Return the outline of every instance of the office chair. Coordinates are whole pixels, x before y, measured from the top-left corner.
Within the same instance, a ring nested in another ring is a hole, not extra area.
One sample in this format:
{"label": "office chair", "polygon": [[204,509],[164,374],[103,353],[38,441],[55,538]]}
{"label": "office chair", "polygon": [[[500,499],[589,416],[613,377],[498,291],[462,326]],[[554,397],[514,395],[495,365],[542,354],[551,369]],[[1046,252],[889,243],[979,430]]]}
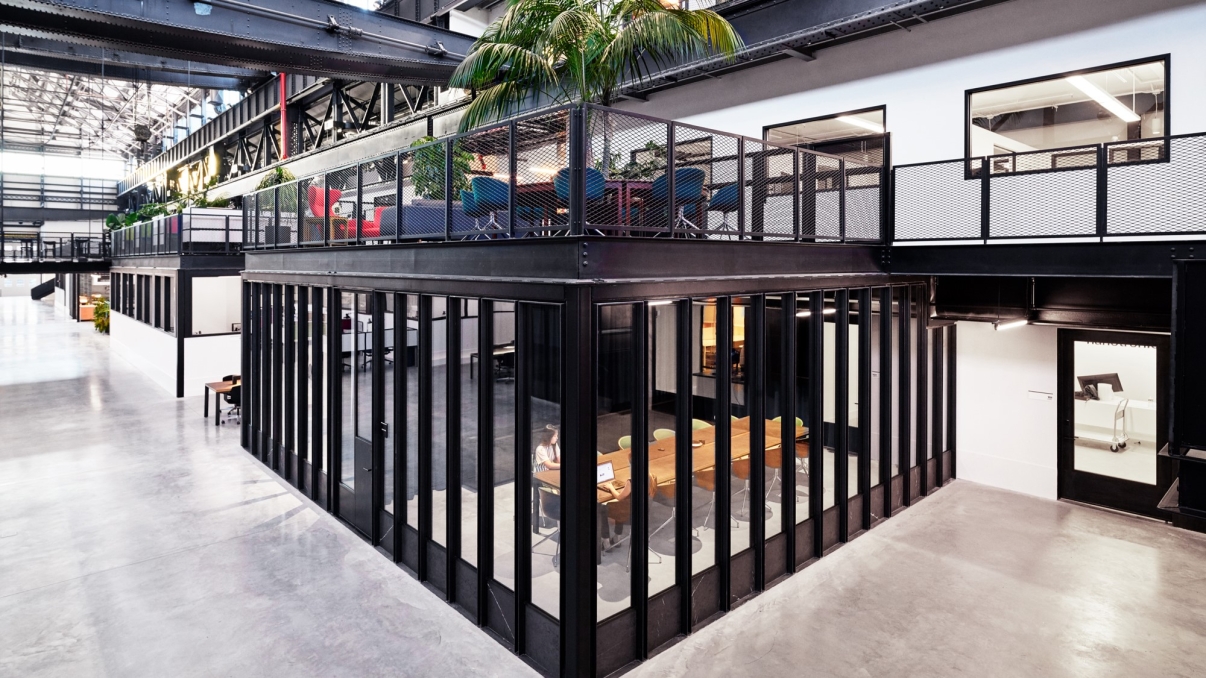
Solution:
{"label": "office chair", "polygon": [[653,436],[656,441],[659,441],[674,437],[675,433],[670,429],[660,428],[653,431]]}
{"label": "office chair", "polygon": [[476,176],[471,178],[471,185],[475,206],[489,215],[488,221],[482,226],[480,230],[495,229],[501,229],[502,227],[497,220],[497,212],[508,210],[510,204],[509,197],[509,184],[501,180],[491,177]]}
{"label": "office chair", "polygon": [[713,425],[703,420],[696,419],[692,419],[692,430],[696,431],[709,428]]}
{"label": "office chair", "polygon": [[[588,218],[584,220],[587,225],[591,225],[590,217],[593,210],[591,208],[597,206],[604,197],[606,185],[606,177],[598,170],[587,166],[584,170],[585,182],[585,208],[587,212]],[[559,203],[563,206],[568,207],[570,200],[570,168],[566,167],[559,170],[553,177],[554,190]]]}
{"label": "office chair", "polygon": [[749,507],[751,469],[750,456],[742,459],[736,459],[732,461],[732,475],[744,481],[744,486],[735,496],[743,494],[745,495],[740,509],[732,512],[734,518],[743,518],[748,521],[751,519]]}
{"label": "office chair", "polygon": [[[716,500],[716,490],[715,473],[714,469],[695,471],[694,478],[695,484],[711,494],[708,513],[700,527],[692,529],[697,538],[699,530],[707,527],[707,523],[713,514]],[[739,526],[736,520],[730,513],[730,518],[733,527]]]}
{"label": "office chair", "polygon": [[460,195],[462,205],[462,209],[466,216],[473,218],[475,230],[481,230],[480,218],[491,216],[491,212],[479,206],[475,199],[474,194],[470,191],[462,189]]}
{"label": "office chair", "polygon": [[630,449],[631,447],[632,439],[630,435],[626,435],[618,438],[618,443],[619,449]]}
{"label": "office chair", "polygon": [[552,560],[553,567],[559,566],[560,544],[560,535],[561,507],[560,496],[548,490],[542,488],[537,490],[540,516],[549,518],[557,523],[557,527],[549,534],[532,544],[533,553],[536,547],[545,542],[551,540],[556,541],[556,548]]}
{"label": "office chair", "polygon": [[[223,395],[224,401],[232,406],[224,411],[228,417],[233,415],[237,420],[241,424],[241,384],[234,386],[229,392]],[[226,424],[225,420],[221,418],[221,412],[219,412],[220,420],[220,424]]]}
{"label": "office chair", "polygon": [[[674,170],[674,202],[678,208],[671,226],[672,231],[684,225],[697,230],[698,226],[685,217],[685,208],[690,204],[696,204],[701,201],[703,192],[703,184],[706,177],[704,170],[696,167],[685,167]],[[664,203],[669,203],[669,194],[668,179],[666,173],[655,178],[651,186],[651,197],[655,202]]]}
{"label": "office chair", "polygon": [[733,228],[727,221],[728,214],[735,212],[740,208],[740,197],[739,186],[735,183],[723,185],[714,192],[708,204],[707,211],[718,211],[722,213],[722,219],[721,230],[729,230]]}

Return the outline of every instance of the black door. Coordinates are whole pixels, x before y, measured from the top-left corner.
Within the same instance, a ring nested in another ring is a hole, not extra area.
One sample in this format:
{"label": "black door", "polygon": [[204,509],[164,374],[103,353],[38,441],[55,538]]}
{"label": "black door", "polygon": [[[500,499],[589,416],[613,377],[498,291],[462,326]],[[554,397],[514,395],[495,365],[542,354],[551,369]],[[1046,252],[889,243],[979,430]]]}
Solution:
{"label": "black door", "polygon": [[376,502],[377,449],[382,439],[381,405],[380,356],[373,349],[381,331],[381,320],[375,317],[375,293],[341,292],[340,297],[341,355],[340,403],[341,447],[339,459],[339,515],[368,537],[374,537],[373,515]]}
{"label": "black door", "polygon": [[1168,458],[1157,454],[1167,442],[1167,404],[1169,364],[1169,339],[1167,335],[1075,330],[1060,330],[1058,339],[1059,497],[1145,515],[1158,516],[1156,505],[1172,483],[1173,471]]}

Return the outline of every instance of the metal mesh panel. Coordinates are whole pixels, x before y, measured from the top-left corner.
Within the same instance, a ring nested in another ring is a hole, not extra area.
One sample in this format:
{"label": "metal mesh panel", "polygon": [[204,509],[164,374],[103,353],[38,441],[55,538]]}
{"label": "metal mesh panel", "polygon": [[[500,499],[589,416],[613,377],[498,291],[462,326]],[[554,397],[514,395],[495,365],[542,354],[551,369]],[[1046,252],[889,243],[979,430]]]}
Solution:
{"label": "metal mesh panel", "polygon": [[1119,163],[1161,159],[1165,154],[1164,140],[1112,145],[1108,147],[1106,223],[1108,234],[1196,233],[1206,231],[1206,224],[1201,215],[1206,212],[1206,136],[1193,136],[1169,139],[1167,151],[1168,162],[1149,162],[1141,164],[1123,165]]}
{"label": "metal mesh panel", "polygon": [[796,234],[794,200],[798,167],[796,163],[798,152],[792,149],[746,140],[745,145],[745,184],[742,198],[745,205],[746,233],[753,237],[794,238]]}
{"label": "metal mesh panel", "polygon": [[510,233],[511,171],[510,125],[499,125],[455,140],[454,153],[452,210],[452,237],[477,239]]}
{"label": "metal mesh panel", "polygon": [[[535,233],[547,235],[560,235],[569,233],[569,140],[570,110],[565,109],[515,122],[515,232],[520,233]],[[598,180],[588,183],[588,193],[597,190]],[[600,198],[587,195],[595,201]]]}
{"label": "metal mesh panel", "polygon": [[1094,235],[1096,231],[1096,169],[999,176],[990,177],[989,237],[1037,237]]}
{"label": "metal mesh panel", "polygon": [[353,166],[335,170],[326,174],[326,198],[329,217],[329,242],[334,243],[355,241],[357,234],[357,229],[359,224],[357,206],[357,167]]}
{"label": "metal mesh panel", "polygon": [[325,223],[324,216],[326,212],[324,176],[300,179],[296,184],[300,203],[299,208],[301,215],[299,239],[302,245],[322,245],[325,241]]}
{"label": "metal mesh panel", "polygon": [[881,236],[881,189],[882,167],[850,161],[848,158],[845,162],[846,174],[845,178],[846,240],[878,240]]}
{"label": "metal mesh panel", "polygon": [[296,246],[298,242],[298,186],[295,181],[278,186],[279,214],[278,233],[279,237],[278,246]]}
{"label": "metal mesh panel", "polygon": [[393,226],[396,222],[397,156],[391,155],[361,162],[361,183],[362,187],[358,220],[360,238],[364,241],[376,242],[393,240],[396,236],[396,230]]}
{"label": "metal mesh panel", "polygon": [[960,160],[941,163],[896,167],[894,171],[895,240],[976,239],[981,238],[981,181],[979,174],[982,159]]}
{"label": "metal mesh panel", "polygon": [[591,230],[604,233],[667,231],[669,224],[667,195],[653,196],[653,184],[658,177],[664,177],[666,170],[668,122],[626,115],[609,109],[588,108],[586,149],[587,167],[601,173],[606,187],[603,198],[590,209],[588,216]]}
{"label": "metal mesh panel", "polygon": [[402,216],[398,237],[406,239],[442,239],[445,234],[445,215],[446,211],[445,190],[445,175],[447,142],[437,142],[404,152],[400,157],[403,174],[403,192],[399,199]]}
{"label": "metal mesh panel", "polygon": [[808,205],[814,215],[815,233],[815,241],[840,241],[841,231],[841,191],[842,173],[839,159],[825,156],[815,156],[815,188],[812,194],[812,204]]}
{"label": "metal mesh panel", "polygon": [[260,192],[257,202],[257,207],[259,215],[258,224],[259,242],[268,247],[273,247],[276,243],[275,200],[275,189],[267,189]]}

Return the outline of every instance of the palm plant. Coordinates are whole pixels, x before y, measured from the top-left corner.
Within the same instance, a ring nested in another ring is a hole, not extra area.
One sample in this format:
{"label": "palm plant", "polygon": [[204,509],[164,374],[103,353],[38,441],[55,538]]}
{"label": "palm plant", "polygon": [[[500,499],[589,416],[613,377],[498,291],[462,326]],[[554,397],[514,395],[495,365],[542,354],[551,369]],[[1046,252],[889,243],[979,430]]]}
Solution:
{"label": "palm plant", "polygon": [[734,59],[744,43],[732,25],[712,10],[688,10],[662,4],[657,0],[511,0],[507,11],[483,33],[453,75],[449,85],[477,92],[460,122],[462,131],[515,114],[527,104],[547,100],[554,104],[595,101],[609,106],[620,87],[627,81],[643,82],[663,68],[714,54]]}

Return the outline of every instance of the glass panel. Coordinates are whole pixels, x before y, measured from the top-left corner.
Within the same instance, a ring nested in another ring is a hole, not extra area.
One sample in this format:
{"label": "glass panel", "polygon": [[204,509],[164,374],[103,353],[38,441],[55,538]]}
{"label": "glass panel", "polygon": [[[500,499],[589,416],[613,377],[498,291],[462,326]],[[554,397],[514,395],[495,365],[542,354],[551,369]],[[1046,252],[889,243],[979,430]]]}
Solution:
{"label": "glass panel", "polygon": [[297,324],[298,365],[296,378],[297,398],[296,402],[298,427],[297,431],[298,469],[299,486],[307,488],[311,485],[309,476],[302,477],[305,470],[304,462],[309,459],[310,449],[310,406],[309,394],[312,388],[310,380],[310,351],[313,347],[312,328],[311,320],[313,316],[309,301],[310,288],[298,286],[297,291],[297,303],[298,307]]}
{"label": "glass panel", "polygon": [[852,112],[829,116],[773,127],[766,131],[765,138],[775,143],[798,146],[865,163],[882,166],[884,157],[885,125],[885,111],[882,107],[866,111]]}
{"label": "glass panel", "polygon": [[356,436],[370,441],[373,437],[372,406],[373,360],[372,352],[373,346],[373,309],[374,295],[359,292],[356,296],[357,310],[355,317],[355,343],[353,349],[354,360],[352,364],[356,387]]}
{"label": "glass panel", "polygon": [[164,329],[169,332],[173,332],[174,328],[172,310],[172,278],[168,277],[164,279]]}
{"label": "glass panel", "polygon": [[764,534],[767,539],[782,531],[781,509],[784,473],[784,460],[792,458],[783,453],[792,446],[784,443],[793,437],[794,421],[783,417],[786,407],[786,393],[784,387],[783,331],[784,327],[783,297],[769,295],[766,299],[764,351],[764,414],[769,421],[766,430],[764,486],[763,491],[767,507]]}
{"label": "glass panel", "polygon": [[[1163,137],[1166,133],[1165,63],[1162,59],[1150,62],[1071,76],[1059,76],[1036,82],[972,93],[970,100],[969,131],[972,156],[978,156],[1061,148],[1106,142]],[[1049,168],[1077,159],[1051,154],[1042,156]],[[1089,166],[1096,163],[1091,152],[1083,159]]]}
{"label": "glass panel", "polygon": [[1152,346],[1112,342],[1074,341],[1073,381],[1064,387],[1074,389],[1074,469],[1154,485],[1156,481],[1157,348]]}
{"label": "glass panel", "polygon": [[432,356],[431,361],[431,411],[432,497],[431,501],[432,521],[432,541],[445,546],[447,542],[447,363],[448,341],[447,297],[431,297],[431,329]]}
{"label": "glass panel", "polygon": [[803,294],[797,296],[796,329],[794,356],[796,366],[793,384],[795,399],[796,438],[794,442],[795,476],[796,522],[800,523],[809,518],[810,513],[809,494],[810,489],[809,464],[811,452],[812,406],[813,402],[812,391],[813,377],[811,359],[813,330],[809,295]]}
{"label": "glass panel", "polygon": [[495,580],[513,590],[515,586],[516,546],[515,522],[516,518],[516,459],[517,447],[515,435],[516,411],[516,331],[515,304],[511,302],[494,302],[491,320],[493,355],[479,362],[482,376],[493,381],[493,479],[494,549],[493,572]]}
{"label": "glass panel", "polygon": [[859,455],[867,453],[863,448],[862,433],[859,423],[859,386],[861,375],[859,344],[860,335],[859,316],[862,310],[857,290],[851,290],[848,297],[848,333],[847,399],[848,403],[847,412],[847,441],[848,451],[845,462],[847,466],[847,497],[855,497],[859,491],[859,471],[858,467]]}
{"label": "glass panel", "polygon": [[730,510],[732,515],[730,541],[730,553],[735,554],[750,547],[750,523],[753,506],[751,495],[751,436],[749,414],[749,402],[750,396],[747,378],[750,372],[746,347],[746,320],[751,317],[750,299],[746,297],[734,297],[731,302],[730,321],[730,418],[731,424],[730,445],[731,461],[730,492]]}
{"label": "glass panel", "polygon": [[677,339],[677,306],[667,301],[649,302],[648,366],[651,390],[648,403],[647,420],[649,431],[649,452],[651,473],[656,477],[656,489],[649,507],[649,582],[648,589],[651,596],[675,584],[676,530],[676,440],[675,433],[677,418]]}
{"label": "glass panel", "polygon": [[692,525],[695,536],[700,542],[699,550],[693,548],[692,575],[717,564],[715,515],[716,487],[714,442],[717,401],[716,392],[716,299],[692,301],[692,435],[693,463],[692,492]]}
{"label": "glass panel", "polygon": [[340,406],[342,425],[340,451],[340,482],[354,490],[354,467],[355,398],[356,392],[355,375],[356,371],[353,367],[356,363],[356,321],[355,316],[356,294],[342,291],[339,295],[340,303],[341,351],[339,372],[341,376]]}
{"label": "glass panel", "polygon": [[533,474],[530,485],[538,492],[539,512],[533,514],[541,519],[534,522],[530,557],[531,579],[531,602],[555,617],[559,617],[561,503],[559,494],[562,489],[560,469],[536,470],[551,461],[559,464],[561,456],[558,435],[561,423],[561,350],[560,307],[527,305],[524,314],[524,383],[527,396],[528,426]]}
{"label": "glass panel", "polygon": [[[636,375],[633,370],[635,345],[634,324],[635,307],[631,305],[599,305],[598,310],[596,443],[599,486],[598,495],[607,522],[601,522],[603,549],[597,568],[597,619],[603,620],[631,605],[631,563],[633,499],[632,495],[633,399],[636,392]],[[537,432],[547,440],[537,445],[536,472],[560,467],[559,463],[548,456],[556,449],[548,441],[556,432]],[[547,490],[541,489],[541,505],[548,501]]]}
{"label": "glass panel", "polygon": [[461,513],[461,541],[460,550],[462,559],[471,565],[477,566],[478,510],[479,481],[478,476],[478,455],[479,443],[478,420],[478,385],[483,376],[471,373],[478,349],[479,303],[476,299],[457,300],[460,305],[460,345],[459,349],[460,421]]}
{"label": "glass panel", "polygon": [[900,406],[902,396],[900,384],[902,373],[907,367],[901,360],[901,342],[903,334],[901,330],[901,308],[903,304],[903,294],[906,288],[902,287],[894,287],[892,291],[892,301],[891,348],[892,369],[891,373],[892,385],[891,389],[892,401],[886,404],[891,407],[892,419],[891,442],[891,476],[896,477],[901,473],[899,468],[901,437]]}
{"label": "glass panel", "polygon": [[909,468],[917,467],[917,454],[919,445],[921,441],[918,435],[919,429],[918,404],[924,396],[922,377],[918,370],[918,359],[920,343],[920,324],[918,320],[919,307],[917,290],[914,286],[911,290],[909,303],[908,322],[910,344],[909,359],[909,369],[911,377],[912,393],[910,400]]}
{"label": "glass panel", "polygon": [[823,315],[823,326],[824,336],[822,364],[823,378],[823,415],[821,439],[825,457],[823,467],[824,475],[822,503],[823,510],[835,505],[835,472],[836,396],[836,294],[831,291],[824,294]]}
{"label": "glass panel", "polygon": [[[312,391],[312,397],[317,397],[320,404],[320,427],[312,442],[312,463],[317,464],[320,470],[325,473],[327,469],[329,418],[330,407],[327,380],[331,364],[328,349],[327,333],[333,331],[328,313],[330,297],[327,289],[313,289],[312,302],[314,307],[313,354],[315,360],[320,362],[321,368],[315,369],[312,362],[311,375],[314,382],[313,386],[316,390]],[[316,495],[320,491],[316,486],[313,490]]]}
{"label": "glass panel", "polygon": [[[874,289],[871,295],[871,316],[869,320],[870,342],[870,354],[869,359],[871,374],[870,409],[870,448],[868,452],[870,459],[869,469],[870,475],[870,488],[880,484],[882,463],[881,450],[882,433],[880,423],[881,412],[884,405],[881,401],[882,377],[881,349],[882,343],[882,329],[881,324],[884,310],[881,303],[881,289]],[[878,508],[873,506],[873,510],[878,516]]]}
{"label": "glass panel", "polygon": [[404,449],[406,472],[406,521],[408,526],[417,530],[419,525],[418,492],[418,461],[419,449],[418,445],[419,369],[417,360],[412,357],[417,355],[419,325],[418,304],[419,298],[416,294],[404,296],[406,308],[406,342],[403,359],[405,367],[404,387],[405,391],[405,418],[406,424]]}
{"label": "glass panel", "polygon": [[935,383],[935,372],[938,367],[937,355],[935,351],[935,342],[940,339],[941,329],[933,330],[925,329],[928,340],[927,346],[928,360],[925,378],[927,386],[927,419],[928,423],[926,427],[927,442],[925,458],[929,459],[933,457],[935,453],[933,441],[936,431],[935,427],[941,420],[936,410],[935,401],[941,396],[934,390],[940,385]]}
{"label": "glass panel", "polygon": [[383,414],[385,425],[383,449],[384,453],[384,511],[392,516],[394,510],[395,488],[395,390],[394,385],[397,354],[395,347],[395,294],[384,294],[385,305],[382,322],[383,348]]}

